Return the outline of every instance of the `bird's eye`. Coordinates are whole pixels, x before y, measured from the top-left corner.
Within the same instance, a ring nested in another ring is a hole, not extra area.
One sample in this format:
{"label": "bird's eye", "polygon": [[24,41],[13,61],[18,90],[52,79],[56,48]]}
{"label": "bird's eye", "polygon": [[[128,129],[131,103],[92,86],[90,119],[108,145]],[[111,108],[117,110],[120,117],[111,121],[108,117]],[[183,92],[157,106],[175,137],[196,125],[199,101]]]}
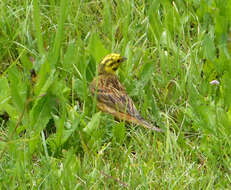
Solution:
{"label": "bird's eye", "polygon": [[117,63],[120,63],[120,59],[119,60],[118,58]]}

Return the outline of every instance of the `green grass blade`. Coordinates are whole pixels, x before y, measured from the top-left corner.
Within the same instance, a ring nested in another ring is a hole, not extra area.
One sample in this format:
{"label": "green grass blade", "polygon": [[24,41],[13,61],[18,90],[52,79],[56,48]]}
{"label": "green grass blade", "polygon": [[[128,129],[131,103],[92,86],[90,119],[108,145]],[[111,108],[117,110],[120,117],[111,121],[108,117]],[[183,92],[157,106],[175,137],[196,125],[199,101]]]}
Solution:
{"label": "green grass blade", "polygon": [[42,55],[46,52],[45,51],[43,44],[44,44],[43,41],[42,33],[41,28],[42,28],[41,24],[40,15],[40,9],[39,5],[40,7],[38,0],[33,0],[33,9],[34,7],[33,13],[35,14],[33,14],[35,29],[36,36],[37,42],[39,53],[41,55]]}

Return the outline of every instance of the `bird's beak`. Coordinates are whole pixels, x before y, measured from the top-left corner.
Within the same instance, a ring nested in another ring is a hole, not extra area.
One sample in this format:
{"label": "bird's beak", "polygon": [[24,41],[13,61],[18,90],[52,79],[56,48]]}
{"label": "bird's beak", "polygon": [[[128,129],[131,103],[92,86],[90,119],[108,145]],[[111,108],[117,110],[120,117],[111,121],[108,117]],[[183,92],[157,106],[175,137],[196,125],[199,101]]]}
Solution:
{"label": "bird's beak", "polygon": [[127,59],[128,58],[124,57],[122,58],[122,62],[126,61]]}

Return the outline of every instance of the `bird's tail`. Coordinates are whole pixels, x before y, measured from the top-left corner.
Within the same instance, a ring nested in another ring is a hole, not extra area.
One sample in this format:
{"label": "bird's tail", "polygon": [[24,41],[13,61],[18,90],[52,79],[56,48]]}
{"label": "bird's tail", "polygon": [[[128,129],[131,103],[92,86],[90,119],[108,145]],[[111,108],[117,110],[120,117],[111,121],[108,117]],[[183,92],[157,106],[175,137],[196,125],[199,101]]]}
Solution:
{"label": "bird's tail", "polygon": [[149,123],[145,120],[139,115],[135,116],[131,116],[131,115],[120,112],[117,111],[113,109],[108,106],[105,106],[105,104],[98,103],[98,107],[102,110],[109,113],[113,115],[118,119],[120,120],[124,120],[131,123],[143,126],[143,127],[159,132],[163,132],[163,130],[154,126],[153,125]]}
{"label": "bird's tail", "polygon": [[136,124],[139,124],[146,128],[154,130],[158,132],[163,132],[163,130],[157,127],[152,125],[152,124],[149,123],[145,120],[143,118],[139,119],[137,118],[138,123]]}

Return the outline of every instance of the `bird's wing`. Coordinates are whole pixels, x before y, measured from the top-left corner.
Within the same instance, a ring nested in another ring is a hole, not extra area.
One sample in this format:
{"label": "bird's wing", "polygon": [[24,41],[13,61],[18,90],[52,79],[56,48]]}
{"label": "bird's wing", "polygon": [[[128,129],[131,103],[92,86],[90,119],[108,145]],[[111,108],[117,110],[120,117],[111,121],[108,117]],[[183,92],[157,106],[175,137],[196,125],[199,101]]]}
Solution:
{"label": "bird's wing", "polygon": [[103,103],[119,112],[128,114],[132,116],[139,117],[141,117],[140,116],[132,100],[127,94],[127,93],[123,91],[119,91],[115,88],[109,87],[111,88],[106,87],[98,89],[97,98],[98,101],[102,103]]}
{"label": "bird's wing", "polygon": [[[118,79],[117,76],[113,75],[114,76],[107,76],[106,80],[105,81],[105,76],[98,76],[98,79],[97,79],[93,80],[93,81],[90,86],[91,92],[94,96],[96,89],[97,88],[97,101],[106,105],[118,112],[125,113],[138,118],[141,117],[134,104],[132,100],[127,94],[124,87],[123,86]],[[98,86],[96,87],[96,82],[98,80]]]}

